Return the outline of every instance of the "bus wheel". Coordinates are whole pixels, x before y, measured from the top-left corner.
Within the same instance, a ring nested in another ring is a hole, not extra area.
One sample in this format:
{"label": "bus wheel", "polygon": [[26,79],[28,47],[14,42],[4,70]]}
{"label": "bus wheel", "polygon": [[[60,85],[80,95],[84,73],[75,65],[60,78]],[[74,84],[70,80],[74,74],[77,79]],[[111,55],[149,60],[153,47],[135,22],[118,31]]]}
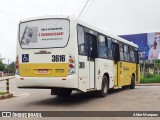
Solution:
{"label": "bus wheel", "polygon": [[135,87],[135,79],[133,75],[132,74],[131,82],[130,89],[134,89]]}
{"label": "bus wheel", "polygon": [[106,76],[103,76],[102,83],[101,90],[98,91],[98,96],[101,97],[105,97],[108,93],[108,88],[109,90],[108,86],[109,88],[108,84],[108,80]]}
{"label": "bus wheel", "polygon": [[72,91],[71,89],[64,89],[66,88],[62,89],[57,93],[58,98],[59,97],[69,97],[71,95]]}

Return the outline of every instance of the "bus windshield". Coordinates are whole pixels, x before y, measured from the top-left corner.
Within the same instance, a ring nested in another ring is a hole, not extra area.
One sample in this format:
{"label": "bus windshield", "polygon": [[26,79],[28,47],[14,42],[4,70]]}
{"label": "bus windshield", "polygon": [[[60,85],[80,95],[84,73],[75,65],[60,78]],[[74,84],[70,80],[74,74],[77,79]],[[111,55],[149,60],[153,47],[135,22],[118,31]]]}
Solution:
{"label": "bus windshield", "polygon": [[27,49],[44,48],[52,48],[57,47],[57,48],[61,47],[65,47],[67,45],[69,38],[69,20],[65,19],[44,19],[40,20],[37,20],[24,22],[20,23],[19,30],[19,40],[21,48]]}

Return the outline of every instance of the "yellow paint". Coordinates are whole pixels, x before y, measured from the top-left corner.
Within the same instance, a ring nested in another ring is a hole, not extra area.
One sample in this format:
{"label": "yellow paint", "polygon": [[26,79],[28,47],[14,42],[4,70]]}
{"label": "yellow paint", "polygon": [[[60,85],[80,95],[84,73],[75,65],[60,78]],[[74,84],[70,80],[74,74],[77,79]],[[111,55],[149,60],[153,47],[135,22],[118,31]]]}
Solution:
{"label": "yellow paint", "polygon": [[123,62],[122,61],[122,65],[120,69],[121,72],[120,77],[120,86],[129,85],[131,84],[131,79],[133,72],[136,76],[136,64],[135,63]]}
{"label": "yellow paint", "polygon": [[137,69],[138,67],[137,72],[137,76],[138,74],[137,78],[136,83],[140,83],[140,66],[141,65],[137,64]]}
{"label": "yellow paint", "polygon": [[[30,63],[28,64],[21,64],[19,65],[20,71],[20,75],[23,77],[64,77],[68,75],[68,63],[44,63],[36,64]],[[38,72],[41,71],[43,72]],[[45,72],[46,71],[48,72]]]}
{"label": "yellow paint", "polygon": [[[114,80],[114,86],[121,86],[130,85],[131,83],[131,79],[133,72],[135,75],[136,84],[138,82],[139,82],[140,78],[139,65],[135,63],[132,63],[119,61],[117,65],[118,65],[117,70],[118,68],[117,73],[118,74],[114,77],[116,77]],[[114,67],[116,67],[116,64],[114,64]],[[138,69],[136,67],[137,65]],[[116,80],[117,77],[118,80]],[[138,80],[137,79],[138,77]]]}
{"label": "yellow paint", "polygon": [[117,86],[118,84],[118,79],[117,72],[118,72],[117,68],[117,64],[115,62],[114,67],[115,74],[114,79],[114,85]]}

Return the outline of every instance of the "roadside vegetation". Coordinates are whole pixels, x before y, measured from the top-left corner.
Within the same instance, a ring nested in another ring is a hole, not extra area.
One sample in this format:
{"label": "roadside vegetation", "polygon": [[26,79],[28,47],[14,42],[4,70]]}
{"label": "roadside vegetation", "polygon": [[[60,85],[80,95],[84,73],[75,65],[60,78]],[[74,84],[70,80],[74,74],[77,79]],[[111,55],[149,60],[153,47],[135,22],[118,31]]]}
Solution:
{"label": "roadside vegetation", "polygon": [[145,78],[142,74],[141,76],[140,83],[160,83],[160,74],[148,74],[150,73],[146,74]]}
{"label": "roadside vegetation", "polygon": [[[141,74],[140,83],[160,83],[160,59],[156,59],[158,60],[153,61],[153,63],[149,63],[145,64],[145,71],[146,69],[145,73],[142,72]],[[148,71],[149,69],[150,67],[152,70],[152,72]],[[144,67],[143,64],[142,66]]]}
{"label": "roadside vegetation", "polygon": [[0,92],[0,96],[3,95],[7,94],[7,92]]}
{"label": "roadside vegetation", "polygon": [[1,78],[3,72],[6,76],[9,75],[14,75],[15,71],[15,63],[13,62],[7,65],[8,64],[4,64],[1,60],[0,63],[0,76]]}

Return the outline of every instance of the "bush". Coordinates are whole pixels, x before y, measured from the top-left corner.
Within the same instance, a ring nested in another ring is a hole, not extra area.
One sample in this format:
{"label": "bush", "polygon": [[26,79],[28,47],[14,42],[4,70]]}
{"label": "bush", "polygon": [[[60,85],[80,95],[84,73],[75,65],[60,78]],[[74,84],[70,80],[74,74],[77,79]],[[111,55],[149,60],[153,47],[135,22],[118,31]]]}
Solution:
{"label": "bush", "polygon": [[152,74],[148,73],[147,75],[146,73],[146,78],[151,78],[155,77],[155,74]]}
{"label": "bush", "polygon": [[153,74],[149,74],[151,75],[146,75],[146,78],[142,77],[141,78],[140,83],[160,83],[160,75],[159,74],[155,75]]}

